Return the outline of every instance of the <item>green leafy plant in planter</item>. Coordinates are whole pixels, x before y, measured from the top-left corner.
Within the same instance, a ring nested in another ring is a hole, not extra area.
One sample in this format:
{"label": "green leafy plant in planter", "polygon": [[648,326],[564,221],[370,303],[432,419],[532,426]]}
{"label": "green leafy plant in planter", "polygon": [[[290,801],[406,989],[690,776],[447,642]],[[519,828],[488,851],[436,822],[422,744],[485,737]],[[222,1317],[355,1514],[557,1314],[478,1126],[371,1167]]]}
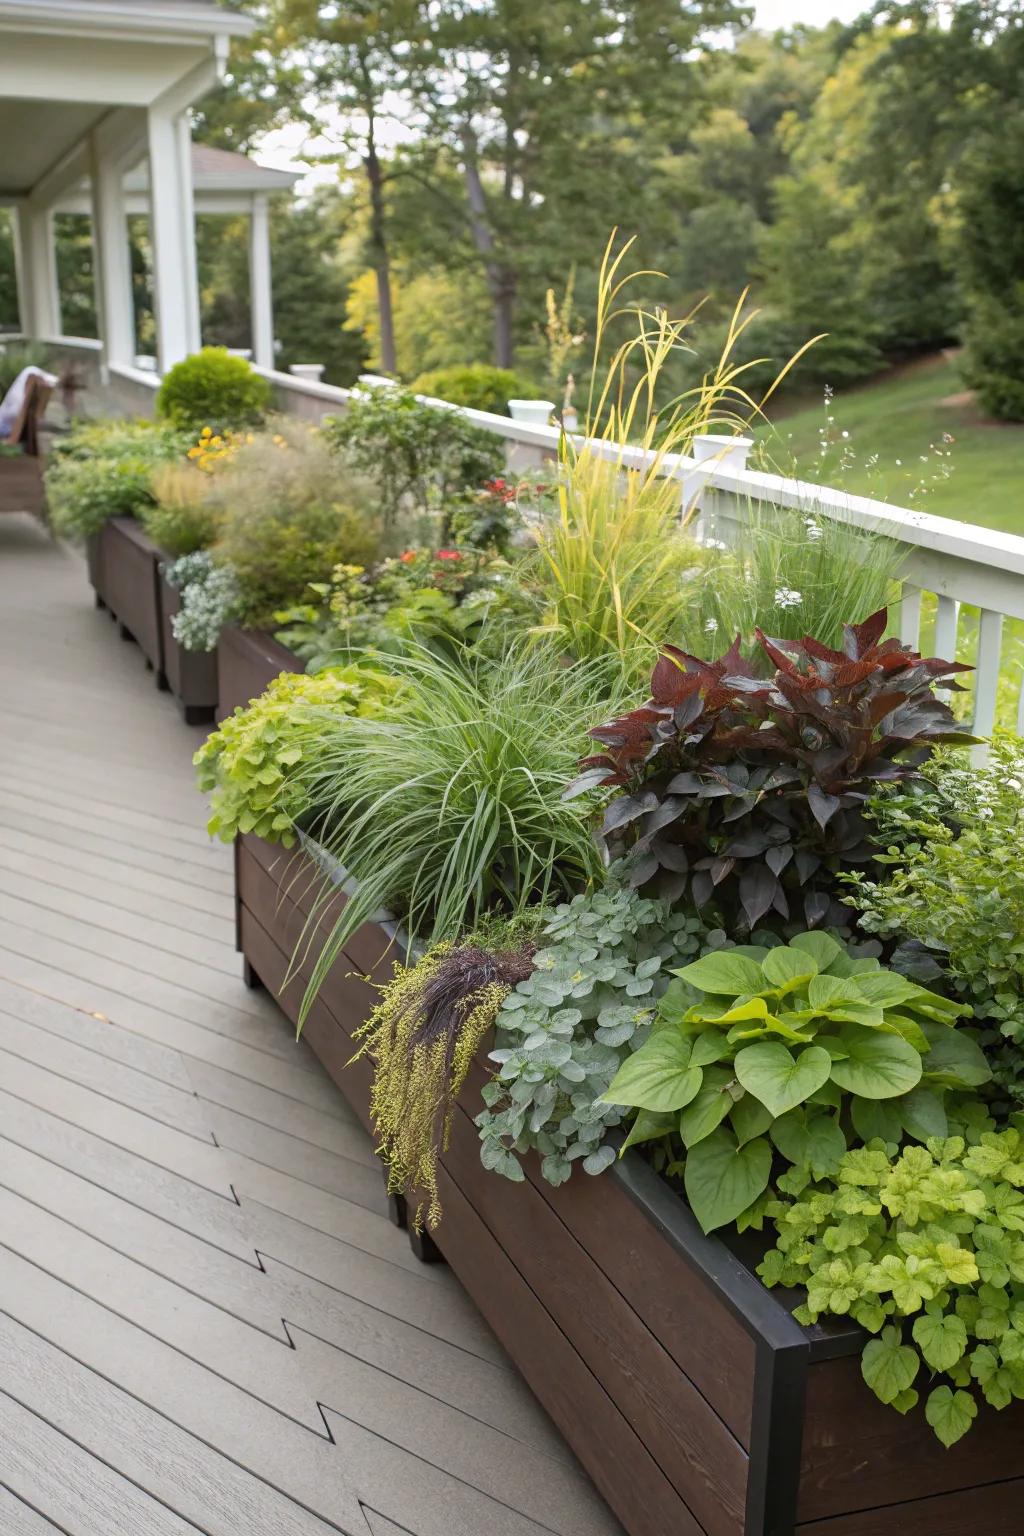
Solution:
{"label": "green leafy plant in planter", "polygon": [[162,566],[164,577],[181,595],[180,610],[170,618],[174,639],[188,651],[207,652],[215,650],[223,626],[241,617],[244,605],[243,594],[232,566],[218,563],[208,550],[197,550]]}
{"label": "green leafy plant in planter", "polygon": [[387,675],[353,668],[346,671],[327,671],[314,676],[283,673],[246,709],[238,708],[209,736],[194,757],[200,789],[211,793],[210,834],[230,843],[240,831],[289,847],[295,843],[295,824],[309,809],[309,796],[300,771],[305,758],[313,748],[326,719],[374,711],[381,697],[396,691],[399,685]]}
{"label": "green leafy plant in planter", "polygon": [[669,981],[670,968],[697,952],[703,930],[694,913],[673,912],[666,903],[639,896],[612,878],[607,886],[558,906],[540,934],[532,968],[507,995],[497,1015],[496,1046],[490,1057],[498,1066],[496,1077],[482,1090],[486,1108],[478,1117],[484,1166],[514,1180],[523,1179],[520,1156],[533,1149],[540,1155],[542,1176],[556,1186],[568,1179],[577,1159],[588,1173],[599,1173],[614,1161],[614,1150],[604,1142],[608,1132],[622,1122],[624,1109],[602,1100],[624,1057],[647,1038],[659,999]]}
{"label": "green leafy plant in planter", "polygon": [[861,1357],[864,1379],[881,1401],[907,1414],[928,1387],[925,1414],[936,1435],[948,1448],[968,1432],[978,1413],[978,1393],[997,1410],[1024,1396],[1024,1138],[1016,1128],[997,1132],[973,1107],[965,1135],[929,1138],[926,1145],[908,1147],[896,1158],[880,1140],[844,1154],[826,1177],[790,1179],[791,1201],[770,1207],[778,1240],[757,1271],[766,1284],[805,1287],[808,1301],[794,1315],[810,1324],[823,1316],[850,1316],[873,1334]]}
{"label": "green leafy plant in planter", "polygon": [[[504,455],[501,440],[466,421],[457,411],[420,402],[410,390],[381,386],[352,396],[343,417],[326,419],[322,427],[329,441],[343,449],[357,468],[373,479],[378,489],[386,525],[393,526],[410,508],[421,511],[442,509],[483,484],[502,470]],[[448,529],[442,529],[442,541],[449,536]]]}
{"label": "green leafy plant in planter", "polygon": [[261,422],[270,402],[270,386],[245,359],[231,354],[222,347],[205,347],[173,366],[164,377],[156,397],[156,409],[159,417],[179,429],[196,431],[209,426],[215,430],[233,429]]}
{"label": "green leafy plant in planter", "polygon": [[585,759],[570,795],[600,786],[622,786],[626,792],[607,805],[601,834],[611,858],[633,849],[633,882],[688,899],[720,920],[730,934],[753,928],[769,913],[802,926],[849,925],[851,913],[837,898],[838,871],[870,862],[875,852],[862,803],[879,785],[912,777],[936,744],[969,741],[933,689],[969,667],[921,656],[895,639],[882,640],[887,616],[882,609],[861,624],[847,625],[841,652],[808,637],[801,642],[774,642],[758,631],[758,641],[775,674],[760,679],[741,653],[739,638],[726,654],[712,664],[667,645],[653,673],[651,697],[643,706],[590,731],[603,750]]}
{"label": "green leafy plant in planter", "polygon": [[210,499],[210,479],[189,463],[160,464],[151,477],[152,504],[143,507],[139,515],[146,532],[163,552],[175,559],[207,548],[215,542],[218,531],[218,517]]}
{"label": "green leafy plant in planter", "polygon": [[906,1135],[921,1140],[948,1134],[945,1100],[950,1089],[972,1089],[990,1079],[988,1064],[970,1033],[952,1027],[965,1008],[883,968],[876,958],[854,955],[831,934],[814,932],[796,935],[789,945],[722,947],[676,972],[678,980],[661,1001],[656,1025],[648,1041],[624,1062],[605,1094],[607,1102],[675,1119],[659,1124],[684,1145],[686,1198],[705,1231],[761,1216],[777,1153],[787,1163],[815,1174],[835,1172],[851,1138],[865,1140],[880,1136],[897,1145]]}
{"label": "green leafy plant in planter", "polygon": [[881,872],[875,880],[855,871],[847,876],[850,904],[858,909],[861,929],[889,938],[900,937],[893,964],[925,978],[940,979],[984,1022],[983,1042],[992,1061],[996,1080],[1014,1104],[1024,1105],[1024,813],[1024,742],[1008,733],[996,733],[986,765],[972,769],[950,753],[928,769],[928,779],[915,794],[879,795],[867,806],[879,846],[875,861]]}
{"label": "green leafy plant in planter", "polygon": [[153,481],[160,468],[184,454],[185,440],[177,433],[145,423],[118,421],[80,424],[65,438],[58,439],[45,476],[46,494],[55,531],[67,537],[83,539],[100,530],[109,517],[142,515],[153,503]]}

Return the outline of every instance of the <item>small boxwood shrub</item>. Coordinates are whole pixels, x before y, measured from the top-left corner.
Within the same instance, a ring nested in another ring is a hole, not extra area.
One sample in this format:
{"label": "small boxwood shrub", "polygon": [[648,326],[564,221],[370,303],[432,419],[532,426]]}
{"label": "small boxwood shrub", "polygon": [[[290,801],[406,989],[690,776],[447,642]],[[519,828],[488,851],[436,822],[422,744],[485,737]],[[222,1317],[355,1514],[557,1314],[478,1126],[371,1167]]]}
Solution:
{"label": "small boxwood shrub", "polygon": [[483,364],[447,367],[427,372],[419,376],[411,386],[414,393],[445,400],[457,405],[498,414],[507,414],[508,400],[535,397],[537,388],[514,371]]}
{"label": "small boxwood shrub", "polygon": [[243,358],[231,355],[224,347],[206,347],[171,368],[165,377],[156,398],[156,408],[159,417],[182,429],[199,430],[205,426],[226,429],[258,423],[262,418],[270,402],[270,386]]}

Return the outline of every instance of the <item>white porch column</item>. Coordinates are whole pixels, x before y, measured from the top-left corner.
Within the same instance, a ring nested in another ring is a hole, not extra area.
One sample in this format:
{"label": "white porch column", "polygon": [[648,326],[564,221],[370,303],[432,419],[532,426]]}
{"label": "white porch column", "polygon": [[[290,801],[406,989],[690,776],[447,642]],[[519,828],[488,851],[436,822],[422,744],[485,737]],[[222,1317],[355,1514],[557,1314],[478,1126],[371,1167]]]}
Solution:
{"label": "white porch column", "polygon": [[103,345],[103,363],[131,364],[135,354],[135,323],[126,208],[123,184],[123,169],[120,161],[104,153],[94,132],[90,137],[90,176],[94,271],[100,335]]}
{"label": "white porch column", "polygon": [[269,214],[269,203],[266,195],[253,195],[250,222],[250,283],[251,333],[254,363],[259,367],[271,369],[275,366]]}
{"label": "white porch column", "polygon": [[150,226],[154,279],[154,297],[158,366],[162,373],[198,348],[200,331],[189,135],[187,117],[153,106],[148,113]]}
{"label": "white porch column", "polygon": [[25,201],[17,206],[17,235],[16,254],[20,324],[23,332],[31,338],[55,337],[61,333],[61,323],[52,209]]}

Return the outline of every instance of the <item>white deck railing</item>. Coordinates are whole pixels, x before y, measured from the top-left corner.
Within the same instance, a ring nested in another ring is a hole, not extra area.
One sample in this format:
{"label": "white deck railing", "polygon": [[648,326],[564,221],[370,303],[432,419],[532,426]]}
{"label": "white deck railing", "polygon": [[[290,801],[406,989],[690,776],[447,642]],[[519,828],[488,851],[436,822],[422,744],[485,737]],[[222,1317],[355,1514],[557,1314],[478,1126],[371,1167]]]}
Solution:
{"label": "white deck railing", "polygon": [[[1000,679],[1006,676],[1015,693],[1017,729],[1024,732],[1024,692],[1020,655],[1010,656],[1005,620],[1024,622],[1024,538],[748,468],[749,439],[705,436],[696,440],[694,456],[665,456],[661,470],[679,481],[682,508],[698,507],[703,529],[728,539],[730,525],[745,520],[752,507],[797,509],[810,515],[830,517],[892,537],[906,546],[899,631],[905,643],[920,645],[924,595],[935,595],[935,624],[930,649],[941,656],[975,664],[973,726],[976,735],[989,736],[995,722]],[[530,425],[490,413],[438,403],[504,440],[509,467],[517,471],[552,460],[558,452],[559,431],[556,427]],[[260,370],[272,385],[277,408],[314,422],[344,411],[353,391],[282,372]],[[155,373],[115,366],[108,371],[110,389],[120,407],[148,413],[159,380]],[[592,441],[595,450],[628,466],[643,463],[643,452]],[[979,611],[978,625],[960,625],[964,605]],[[72,351],[75,338],[59,338],[53,345]]]}

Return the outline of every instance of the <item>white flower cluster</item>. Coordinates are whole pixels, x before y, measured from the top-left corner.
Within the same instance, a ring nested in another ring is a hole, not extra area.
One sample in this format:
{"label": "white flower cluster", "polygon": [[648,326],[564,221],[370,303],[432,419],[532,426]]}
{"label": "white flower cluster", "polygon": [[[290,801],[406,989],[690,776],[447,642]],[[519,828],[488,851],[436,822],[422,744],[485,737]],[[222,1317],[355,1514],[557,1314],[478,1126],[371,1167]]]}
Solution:
{"label": "white flower cluster", "polygon": [[235,572],[230,566],[216,565],[206,551],[200,551],[180,558],[165,568],[164,573],[169,583],[181,592],[181,610],[171,618],[173,636],[186,650],[210,652],[215,648],[222,628],[239,614],[241,594]]}
{"label": "white flower cluster", "polygon": [[774,597],[776,605],[783,609],[790,609],[798,607],[803,603],[802,594],[795,590],[784,586],[776,589]]}

